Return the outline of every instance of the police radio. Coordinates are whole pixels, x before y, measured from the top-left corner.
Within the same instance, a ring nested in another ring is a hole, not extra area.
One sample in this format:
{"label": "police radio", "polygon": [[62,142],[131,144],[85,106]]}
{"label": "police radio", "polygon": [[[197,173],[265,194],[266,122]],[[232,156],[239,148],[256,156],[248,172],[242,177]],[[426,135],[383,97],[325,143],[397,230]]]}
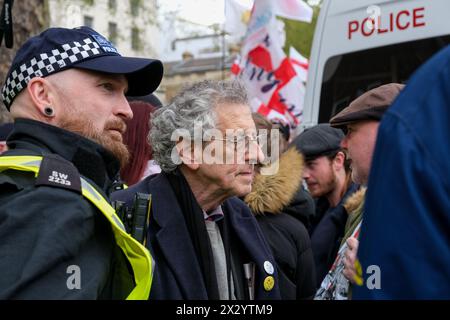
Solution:
{"label": "police radio", "polygon": [[133,200],[133,204],[131,208],[127,206],[125,202],[119,201],[114,201],[113,206],[117,214],[125,226],[126,232],[130,234],[133,238],[144,245],[146,244],[146,238],[149,221],[151,205],[151,195],[142,193],[136,193]]}

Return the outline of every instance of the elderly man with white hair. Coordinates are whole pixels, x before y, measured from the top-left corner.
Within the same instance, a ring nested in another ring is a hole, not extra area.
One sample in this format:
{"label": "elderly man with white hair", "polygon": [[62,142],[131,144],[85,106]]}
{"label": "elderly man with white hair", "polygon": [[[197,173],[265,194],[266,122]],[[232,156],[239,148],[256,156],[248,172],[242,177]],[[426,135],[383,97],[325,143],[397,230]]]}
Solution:
{"label": "elderly man with white hair", "polygon": [[152,200],[147,245],[156,261],[156,266],[150,299],[206,299],[223,300],[246,299],[279,299],[278,275],[272,254],[255,219],[248,208],[238,197],[243,197],[251,191],[255,163],[264,159],[256,138],[256,129],[251,114],[246,91],[240,83],[235,81],[203,81],[185,89],[175,97],[172,103],[158,110],[153,117],[150,139],[155,159],[164,171],[160,175],[149,177],[133,187],[115,194],[115,199],[124,200],[129,203],[137,191],[152,194]]}

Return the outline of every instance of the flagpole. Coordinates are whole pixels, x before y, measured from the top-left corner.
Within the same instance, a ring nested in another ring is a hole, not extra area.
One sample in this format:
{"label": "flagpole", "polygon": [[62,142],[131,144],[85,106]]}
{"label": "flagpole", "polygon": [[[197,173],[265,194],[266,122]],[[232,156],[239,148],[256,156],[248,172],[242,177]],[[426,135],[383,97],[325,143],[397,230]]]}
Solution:
{"label": "flagpole", "polygon": [[227,12],[227,8],[226,1],[228,0],[224,0],[224,5],[223,9],[225,20],[222,25],[221,31],[222,33],[222,65],[221,76],[222,80],[225,80],[225,38],[225,33]]}
{"label": "flagpole", "polygon": [[221,70],[222,76],[222,80],[225,80],[225,31],[226,30],[222,29],[222,72]]}

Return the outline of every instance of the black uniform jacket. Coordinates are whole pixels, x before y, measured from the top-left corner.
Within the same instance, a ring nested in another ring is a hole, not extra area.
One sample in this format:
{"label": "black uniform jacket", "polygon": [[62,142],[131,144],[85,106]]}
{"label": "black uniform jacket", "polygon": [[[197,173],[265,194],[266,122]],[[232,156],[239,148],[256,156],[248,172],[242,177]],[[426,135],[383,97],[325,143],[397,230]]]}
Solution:
{"label": "black uniform jacket", "polygon": [[[79,299],[124,298],[132,287],[133,281],[127,267],[127,263],[122,253],[115,243],[111,227],[100,211],[81,195],[80,189],[75,187],[80,175],[90,182],[103,196],[107,197],[112,182],[120,166],[114,156],[99,145],[78,135],[56,127],[32,120],[18,119],[15,123],[15,127],[7,142],[10,151],[1,156],[34,155],[44,156],[47,165],[42,164],[38,178],[31,172],[11,170],[0,171],[0,299]],[[47,184],[38,182],[56,174],[71,182],[72,189],[62,184]]]}

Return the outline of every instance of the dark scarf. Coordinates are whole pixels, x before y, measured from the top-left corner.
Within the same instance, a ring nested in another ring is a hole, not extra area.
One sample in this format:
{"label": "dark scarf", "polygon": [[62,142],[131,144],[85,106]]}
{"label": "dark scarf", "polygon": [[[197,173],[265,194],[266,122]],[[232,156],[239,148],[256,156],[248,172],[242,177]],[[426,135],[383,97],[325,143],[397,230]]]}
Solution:
{"label": "dark scarf", "polygon": [[178,169],[171,173],[163,173],[167,178],[176,196],[182,212],[196,253],[197,259],[201,268],[208,296],[209,299],[218,300],[220,299],[214,263],[214,259],[210,242],[205,225],[203,212],[195,198],[186,180],[180,171]]}

